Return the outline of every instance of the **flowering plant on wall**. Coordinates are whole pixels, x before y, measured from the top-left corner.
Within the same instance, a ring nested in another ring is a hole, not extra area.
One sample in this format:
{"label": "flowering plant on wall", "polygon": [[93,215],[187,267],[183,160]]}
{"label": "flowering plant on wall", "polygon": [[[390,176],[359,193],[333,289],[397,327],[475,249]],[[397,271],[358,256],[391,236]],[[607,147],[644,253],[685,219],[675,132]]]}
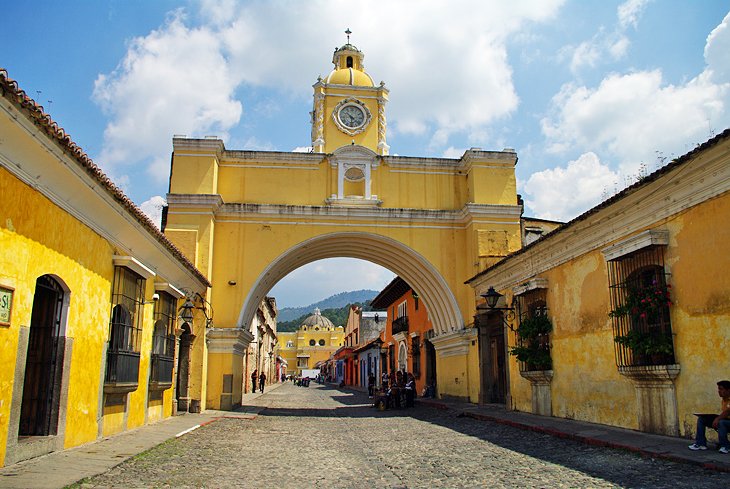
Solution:
{"label": "flowering plant on wall", "polygon": [[657,322],[668,307],[672,305],[670,294],[670,285],[658,281],[654,279],[651,284],[644,286],[635,286],[629,287],[628,292],[623,303],[609,312],[609,317],[616,318],[624,317],[628,316],[635,321],[651,323]]}

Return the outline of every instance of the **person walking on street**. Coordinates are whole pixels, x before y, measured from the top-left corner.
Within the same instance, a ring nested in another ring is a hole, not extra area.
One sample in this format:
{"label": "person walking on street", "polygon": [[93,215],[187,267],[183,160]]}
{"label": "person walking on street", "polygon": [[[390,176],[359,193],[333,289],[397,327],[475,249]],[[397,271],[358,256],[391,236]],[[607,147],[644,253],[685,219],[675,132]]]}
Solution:
{"label": "person walking on street", "polygon": [[266,377],[265,373],[262,371],[260,375],[259,373],[259,382],[260,392],[263,393],[264,391],[264,389]]}
{"label": "person walking on street", "polygon": [[252,372],[251,377],[251,393],[255,393],[257,388],[258,371],[256,369]]}
{"label": "person walking on street", "polygon": [[405,400],[406,407],[414,407],[415,391],[416,388],[415,383],[415,378],[410,372],[407,376],[408,380],[405,385],[405,394],[406,402]]}
{"label": "person walking on street", "polygon": [[368,377],[368,392],[369,398],[373,398],[374,394],[375,386],[376,379],[374,374],[370,370]]}

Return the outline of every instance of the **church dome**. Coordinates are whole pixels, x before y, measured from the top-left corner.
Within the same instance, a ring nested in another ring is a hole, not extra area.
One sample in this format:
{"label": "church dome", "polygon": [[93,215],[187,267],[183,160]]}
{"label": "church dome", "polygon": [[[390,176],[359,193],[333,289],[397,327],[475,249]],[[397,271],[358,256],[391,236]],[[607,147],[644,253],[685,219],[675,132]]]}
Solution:
{"label": "church dome", "polygon": [[359,86],[373,87],[374,85],[372,78],[365,72],[356,70],[352,68],[346,68],[344,69],[335,69],[329,74],[325,80],[325,83],[332,84]]}
{"label": "church dome", "polygon": [[316,308],[313,314],[308,317],[302,322],[302,326],[313,327],[318,327],[325,330],[332,329],[334,328],[334,324],[327,318],[321,315],[320,309]]}
{"label": "church dome", "polygon": [[332,61],[336,68],[328,75],[324,81],[329,84],[333,84],[357,86],[373,87],[374,83],[372,79],[364,70],[364,54],[353,45],[348,43],[335,50]]}

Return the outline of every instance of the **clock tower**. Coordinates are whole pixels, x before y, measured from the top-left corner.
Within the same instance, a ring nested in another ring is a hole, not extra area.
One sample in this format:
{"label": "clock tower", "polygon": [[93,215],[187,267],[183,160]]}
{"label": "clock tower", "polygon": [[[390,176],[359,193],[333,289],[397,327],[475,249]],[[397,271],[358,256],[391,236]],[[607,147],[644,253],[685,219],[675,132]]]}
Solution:
{"label": "clock tower", "polygon": [[312,145],[314,153],[332,153],[339,148],[349,145],[358,145],[369,149],[379,155],[387,155],[389,148],[386,142],[386,127],[385,106],[388,100],[388,92],[383,82],[376,87],[370,75],[364,71],[364,54],[349,42],[350,29],[347,29],[348,41],[343,47],[335,49],[332,61],[335,67],[324,80],[320,76],[314,86],[314,101],[312,114]]}

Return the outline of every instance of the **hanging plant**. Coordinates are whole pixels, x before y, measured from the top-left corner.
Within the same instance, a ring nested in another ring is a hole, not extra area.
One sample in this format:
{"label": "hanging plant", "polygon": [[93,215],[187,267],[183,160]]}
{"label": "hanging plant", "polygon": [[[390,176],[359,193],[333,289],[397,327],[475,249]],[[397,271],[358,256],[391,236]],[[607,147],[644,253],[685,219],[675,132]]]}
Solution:
{"label": "hanging plant", "polygon": [[517,330],[519,338],[519,346],[511,347],[509,353],[525,364],[526,370],[530,371],[539,370],[548,370],[552,368],[552,361],[549,346],[549,334],[552,330],[552,324],[548,316],[543,314],[523,319],[520,324]]}

